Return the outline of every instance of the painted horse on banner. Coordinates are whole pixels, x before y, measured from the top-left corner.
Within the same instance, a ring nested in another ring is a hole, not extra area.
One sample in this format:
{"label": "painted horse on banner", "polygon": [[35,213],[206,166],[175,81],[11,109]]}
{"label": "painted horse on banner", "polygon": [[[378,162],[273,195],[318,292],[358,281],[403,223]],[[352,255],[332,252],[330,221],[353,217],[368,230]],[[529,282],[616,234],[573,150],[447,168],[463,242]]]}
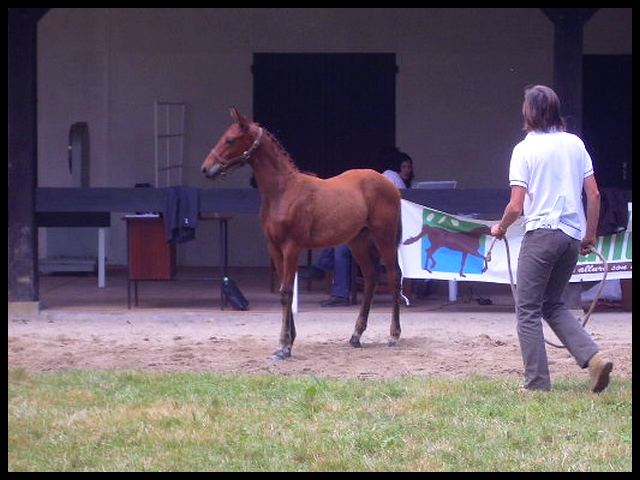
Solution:
{"label": "painted horse on banner", "polygon": [[434,253],[441,248],[448,248],[460,252],[462,255],[459,273],[460,277],[465,277],[464,272],[465,263],[468,255],[479,257],[483,259],[484,265],[482,272],[486,271],[488,266],[486,257],[479,251],[480,245],[480,235],[490,235],[490,228],[486,226],[479,226],[468,232],[456,232],[428,225],[424,225],[422,231],[417,235],[407,239],[402,243],[406,246],[417,241],[426,235],[430,241],[430,245],[426,252],[425,270],[431,273],[436,264]]}
{"label": "painted horse on banner", "polygon": [[274,359],[284,359],[290,356],[296,333],[292,308],[293,286],[300,253],[303,249],[318,248],[347,244],[364,277],[364,291],[363,300],[350,341],[351,346],[360,347],[360,337],[366,328],[376,282],[376,269],[369,252],[369,243],[373,240],[385,265],[392,296],[392,310],[389,345],[396,345],[401,333],[399,316],[400,280],[397,250],[401,235],[400,192],[390,181],[376,171],[368,169],[353,169],[331,178],[324,179],[300,172],[289,155],[275,137],[259,124],[248,120],[232,107],[230,111],[233,122],[222,135],[202,164],[202,173],[212,179],[248,164],[252,168],[261,198],[260,221],[268,242],[268,249],[280,280],[281,302],[283,306],[282,324],[278,347],[274,354]]}

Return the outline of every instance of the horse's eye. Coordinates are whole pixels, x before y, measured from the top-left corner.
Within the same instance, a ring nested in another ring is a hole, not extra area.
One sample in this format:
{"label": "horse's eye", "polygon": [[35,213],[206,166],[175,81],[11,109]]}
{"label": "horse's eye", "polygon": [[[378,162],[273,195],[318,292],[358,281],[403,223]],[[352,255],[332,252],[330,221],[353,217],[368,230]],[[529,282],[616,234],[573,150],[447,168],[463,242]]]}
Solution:
{"label": "horse's eye", "polygon": [[233,145],[235,142],[235,138],[227,138],[225,142],[225,143],[229,145]]}

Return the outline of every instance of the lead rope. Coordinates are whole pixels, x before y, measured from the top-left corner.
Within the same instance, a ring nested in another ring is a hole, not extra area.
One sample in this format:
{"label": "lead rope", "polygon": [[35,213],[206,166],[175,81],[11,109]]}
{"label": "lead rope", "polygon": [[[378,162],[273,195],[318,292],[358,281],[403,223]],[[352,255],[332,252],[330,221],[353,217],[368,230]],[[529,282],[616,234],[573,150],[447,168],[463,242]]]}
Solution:
{"label": "lead rope", "polygon": [[[597,293],[593,299],[589,308],[582,321],[582,326],[585,327],[600,297],[602,291],[604,287],[608,271],[608,264],[604,257],[592,246],[590,248],[590,252],[596,254],[603,263],[604,269],[603,277],[600,283]],[[505,244],[508,266],[510,285],[515,304],[517,305],[517,297],[511,264],[510,251],[508,242],[505,235],[503,238]],[[491,252],[498,238],[494,237],[492,242],[486,255],[486,262],[491,261]],[[566,346],[557,344],[550,341],[545,338],[545,342],[549,345],[558,348],[566,348]]]}

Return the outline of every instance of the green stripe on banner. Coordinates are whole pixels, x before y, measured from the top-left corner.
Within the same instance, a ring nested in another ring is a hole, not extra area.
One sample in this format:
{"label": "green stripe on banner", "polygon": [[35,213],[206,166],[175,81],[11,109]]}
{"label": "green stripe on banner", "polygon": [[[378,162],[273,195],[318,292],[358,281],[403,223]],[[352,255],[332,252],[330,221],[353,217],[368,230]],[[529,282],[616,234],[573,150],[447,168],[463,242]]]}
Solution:
{"label": "green stripe on banner", "polygon": [[602,237],[602,239],[601,246],[599,250],[601,254],[605,259],[610,260],[609,255],[610,248],[611,244],[612,236],[608,236],[606,237]]}

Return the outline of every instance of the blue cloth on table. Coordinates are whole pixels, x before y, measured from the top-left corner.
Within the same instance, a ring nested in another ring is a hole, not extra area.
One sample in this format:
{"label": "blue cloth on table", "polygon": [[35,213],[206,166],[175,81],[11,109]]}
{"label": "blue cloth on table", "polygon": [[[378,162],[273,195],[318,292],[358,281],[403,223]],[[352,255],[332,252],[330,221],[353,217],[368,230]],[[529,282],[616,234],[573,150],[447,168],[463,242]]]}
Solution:
{"label": "blue cloth on table", "polygon": [[164,222],[167,242],[172,243],[183,243],[195,239],[195,228],[197,227],[199,215],[199,191],[197,188],[184,186],[175,186],[166,188],[166,200],[164,214]]}

